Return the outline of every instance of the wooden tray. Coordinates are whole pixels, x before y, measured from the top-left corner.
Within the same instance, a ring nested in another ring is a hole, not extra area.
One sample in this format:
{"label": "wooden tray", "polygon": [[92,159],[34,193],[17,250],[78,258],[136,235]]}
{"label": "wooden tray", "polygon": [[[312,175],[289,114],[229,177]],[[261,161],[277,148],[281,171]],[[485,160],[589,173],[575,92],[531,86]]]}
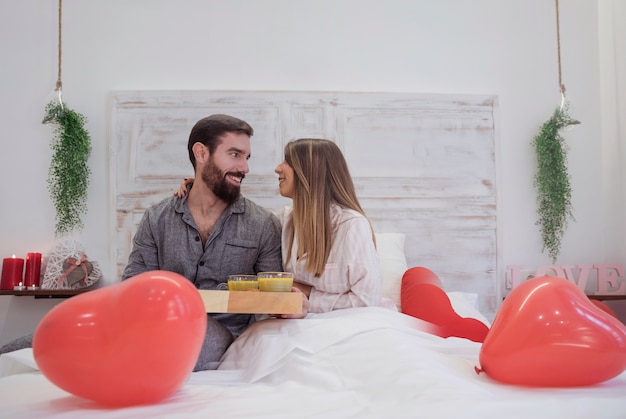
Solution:
{"label": "wooden tray", "polygon": [[297,314],[302,312],[302,297],[301,293],[283,292],[236,291],[208,290],[198,290],[204,302],[207,313],[230,313],[253,314]]}

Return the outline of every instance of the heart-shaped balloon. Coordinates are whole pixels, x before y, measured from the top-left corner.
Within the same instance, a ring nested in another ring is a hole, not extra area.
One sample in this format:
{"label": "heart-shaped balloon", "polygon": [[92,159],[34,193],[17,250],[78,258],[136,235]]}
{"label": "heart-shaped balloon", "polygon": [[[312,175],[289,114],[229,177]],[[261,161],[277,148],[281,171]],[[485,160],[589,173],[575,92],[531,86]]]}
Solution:
{"label": "heart-shaped balloon", "polygon": [[617,319],[594,305],[576,285],[562,278],[544,276],[528,280],[511,291],[496,314],[493,324],[481,348],[479,359],[482,371],[495,380],[509,384],[543,387],[564,387],[592,385],[615,377],[626,369],[626,326]]}
{"label": "heart-shaped balloon", "polygon": [[122,406],[154,403],[176,392],[185,382],[197,362],[206,331],[207,316],[202,299],[194,285],[184,277],[168,271],[149,271],[116,284],[81,294],[62,302],[47,313],[38,325],[33,337],[33,352],[35,360],[42,373],[53,383],[69,393],[107,405]]}
{"label": "heart-shaped balloon", "polygon": [[591,302],[599,308],[616,318],[618,318],[618,317],[614,310],[604,302],[594,299],[590,299]]}
{"label": "heart-shaped balloon", "polygon": [[405,314],[421,319],[437,326],[432,332],[437,335],[446,338],[451,336],[465,338],[478,342],[483,342],[489,331],[489,327],[477,319],[471,318],[465,318],[456,313],[447,295],[441,287],[441,282],[437,275],[428,269],[421,267],[415,267],[406,271],[402,278],[401,291],[401,311]]}
{"label": "heart-shaped balloon", "polygon": [[420,284],[431,284],[443,288],[442,282],[438,275],[431,270],[425,267],[419,266],[409,268],[403,275],[402,280],[402,285],[406,285],[408,286]]}

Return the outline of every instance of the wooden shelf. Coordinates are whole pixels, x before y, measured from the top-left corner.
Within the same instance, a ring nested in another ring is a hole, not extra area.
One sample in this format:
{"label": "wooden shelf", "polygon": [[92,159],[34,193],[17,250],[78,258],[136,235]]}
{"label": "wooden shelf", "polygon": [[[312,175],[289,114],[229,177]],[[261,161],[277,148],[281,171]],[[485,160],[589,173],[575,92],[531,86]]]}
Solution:
{"label": "wooden shelf", "polygon": [[90,291],[90,289],[84,289],[72,290],[68,289],[64,290],[56,289],[55,290],[49,289],[41,289],[37,290],[26,290],[22,291],[6,290],[0,290],[0,295],[21,296],[32,296],[35,298],[67,298],[86,292]]}

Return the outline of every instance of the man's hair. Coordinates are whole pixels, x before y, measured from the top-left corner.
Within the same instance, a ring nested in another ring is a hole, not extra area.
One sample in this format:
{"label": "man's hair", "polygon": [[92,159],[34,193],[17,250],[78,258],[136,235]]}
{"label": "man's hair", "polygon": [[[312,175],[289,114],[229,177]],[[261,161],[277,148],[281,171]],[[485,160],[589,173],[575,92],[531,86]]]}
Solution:
{"label": "man's hair", "polygon": [[[288,250],[286,261],[288,263],[291,257],[298,257],[307,254],[306,269],[318,276],[322,274],[332,246],[332,229],[330,211],[330,206],[333,202],[342,207],[354,210],[365,216],[356,194],[353,182],[345,158],[337,145],[330,140],[305,138],[289,142],[284,149],[285,161],[294,171],[293,213],[292,224],[288,224],[289,243],[284,244]],[[295,235],[299,244],[299,255],[290,255]],[[374,243],[375,238],[372,230]]]}
{"label": "man's hair", "polygon": [[247,134],[250,138],[253,134],[253,128],[247,122],[232,116],[221,114],[214,114],[200,120],[194,125],[189,136],[188,147],[189,158],[194,169],[196,168],[196,160],[192,149],[194,144],[199,142],[206,146],[212,155],[222,140],[221,138],[225,133],[232,132],[237,132]]}

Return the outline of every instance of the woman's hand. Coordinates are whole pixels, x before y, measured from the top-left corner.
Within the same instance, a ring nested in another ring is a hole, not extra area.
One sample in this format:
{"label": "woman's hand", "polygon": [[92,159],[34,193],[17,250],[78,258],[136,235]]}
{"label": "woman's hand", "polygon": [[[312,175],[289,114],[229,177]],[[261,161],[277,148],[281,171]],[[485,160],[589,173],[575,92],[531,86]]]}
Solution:
{"label": "woman's hand", "polygon": [[311,293],[312,286],[307,285],[296,282],[294,282],[292,287],[296,287],[308,297],[310,296],[310,291]]}
{"label": "woman's hand", "polygon": [[187,186],[194,183],[194,178],[184,178],[183,181],[180,186],[179,189],[174,192],[174,195],[180,198],[182,198],[186,195],[187,191]]}
{"label": "woman's hand", "polygon": [[298,287],[294,286],[291,288],[291,292],[299,292],[302,296],[302,312],[299,314],[283,314],[269,315],[274,318],[293,319],[301,319],[305,318],[308,314],[308,312],[310,305],[307,295],[302,292]]}

